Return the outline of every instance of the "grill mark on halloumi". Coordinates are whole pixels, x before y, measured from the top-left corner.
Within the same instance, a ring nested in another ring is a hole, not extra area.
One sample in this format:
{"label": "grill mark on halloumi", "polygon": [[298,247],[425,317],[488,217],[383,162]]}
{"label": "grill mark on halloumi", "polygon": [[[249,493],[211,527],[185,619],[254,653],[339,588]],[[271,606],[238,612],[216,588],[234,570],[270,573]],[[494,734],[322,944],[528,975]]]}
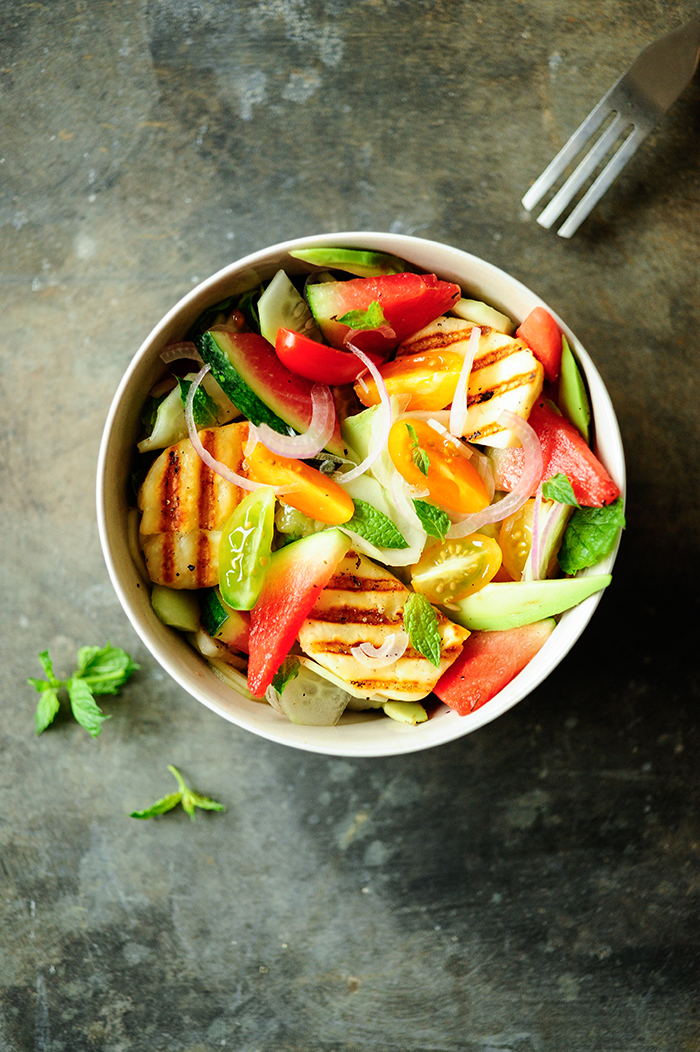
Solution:
{"label": "grill mark on halloumi", "polygon": [[164,532],[176,529],[179,512],[179,485],[180,463],[176,447],[172,447],[167,450],[166,463],[161,485],[162,489],[162,495],[160,504],[161,510],[161,516],[158,532]]}
{"label": "grill mark on halloumi", "polygon": [[[526,419],[534,403],[541,393],[544,377],[543,367],[523,341],[485,326],[480,328],[481,335],[470,373],[467,396],[467,421],[464,436],[469,441],[499,446],[516,445],[520,442],[514,433],[497,422],[504,408]],[[397,357],[448,347],[465,352],[474,324],[465,320],[449,316],[442,316],[398,347]]]}
{"label": "grill mark on halloumi", "polygon": [[[221,477],[204,464],[189,439],[184,439],[164,451],[153,463],[139,493],[139,507],[141,511],[140,540],[151,580],[155,583],[182,588],[210,587],[218,581],[218,545],[223,525],[242,498],[242,490]],[[243,450],[248,434],[248,422],[236,422],[220,427],[203,429],[198,434],[206,451],[235,471],[242,474]]]}
{"label": "grill mark on halloumi", "polygon": [[371,669],[352,656],[352,648],[365,641],[379,648],[392,632],[403,630],[403,607],[411,591],[388,571],[355,552],[349,552],[333,578],[322,592],[300,630],[298,638],[302,651],[357,690],[403,700],[418,700],[430,693],[440,676],[459,654],[469,633],[453,623],[441,612],[436,610],[441,640],[441,659],[439,669],[409,645],[401,657],[389,665]]}

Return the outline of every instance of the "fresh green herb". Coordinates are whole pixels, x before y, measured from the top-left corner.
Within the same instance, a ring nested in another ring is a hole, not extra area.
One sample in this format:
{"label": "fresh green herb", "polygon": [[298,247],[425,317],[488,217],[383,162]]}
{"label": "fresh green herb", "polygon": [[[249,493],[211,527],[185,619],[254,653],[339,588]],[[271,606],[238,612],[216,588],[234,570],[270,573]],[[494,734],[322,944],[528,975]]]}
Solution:
{"label": "fresh green herb", "polygon": [[423,474],[427,477],[430,464],[430,460],[428,454],[420,446],[418,437],[415,429],[412,424],[406,423],[406,427],[412,442],[412,458],[414,463]]}
{"label": "fresh green herb", "polygon": [[387,324],[387,321],[380,304],[379,301],[373,301],[366,310],[353,310],[348,312],[338,319],[339,323],[346,325],[355,330],[368,330],[375,329]]}
{"label": "fresh green herb", "polygon": [[298,676],[300,668],[300,662],[295,656],[287,656],[272,680],[272,686],[277,693],[281,695],[288,683]]}
{"label": "fresh green herb", "polygon": [[578,501],[575,496],[572,485],[567,475],[559,472],[543,483],[542,488],[542,494],[545,499],[555,501],[559,503],[572,505],[576,507],[580,506]]}
{"label": "fresh green herb", "polygon": [[614,502],[606,507],[582,507],[575,510],[570,519],[558,555],[559,563],[565,574],[573,574],[582,569],[595,564],[614,548],[620,530],[626,526],[621,497]]}
{"label": "fresh green herb", "polygon": [[424,529],[428,536],[436,538],[440,540],[444,540],[452,524],[448,514],[442,509],[428,502],[420,500],[414,499],[413,504],[417,515]]}
{"label": "fresh green herb", "polygon": [[94,695],[115,694],[138,667],[123,650],[108,643],[103,647],[82,647],[77,654],[77,667],[72,677],[66,680],[59,680],[55,675],[48,650],[41,652],[39,658],[46,676],[44,680],[29,677],[28,681],[40,694],[35,715],[36,735],[41,734],[53,721],[60,708],[59,690],[66,689],[74,718],[94,737],[100,734],[102,723],[110,717],[103,713],[95,702]]}
{"label": "fresh green herb", "polygon": [[404,605],[403,618],[404,628],[408,635],[411,646],[434,665],[439,668],[441,655],[441,639],[437,614],[425,595],[415,592],[410,594]]}
{"label": "fresh green herb", "polygon": [[355,510],[351,519],[342,525],[346,528],[353,531],[375,546],[390,549],[404,549],[408,547],[408,543],[390,518],[365,500],[353,499]]}
{"label": "fresh green herb", "polygon": [[167,812],[180,804],[193,821],[195,820],[195,808],[217,811],[225,811],[226,807],[208,797],[200,795],[187,786],[179,771],[173,765],[168,765],[168,770],[172,773],[179,785],[179,791],[166,795],[144,810],[130,813],[130,817],[140,819],[148,819]]}
{"label": "fresh green herb", "polygon": [[[218,407],[215,401],[200,384],[195,393],[193,401],[193,413],[195,424],[198,429],[215,426],[218,416]],[[183,406],[185,405],[186,399],[192,383],[190,380],[178,377],[178,383]]]}

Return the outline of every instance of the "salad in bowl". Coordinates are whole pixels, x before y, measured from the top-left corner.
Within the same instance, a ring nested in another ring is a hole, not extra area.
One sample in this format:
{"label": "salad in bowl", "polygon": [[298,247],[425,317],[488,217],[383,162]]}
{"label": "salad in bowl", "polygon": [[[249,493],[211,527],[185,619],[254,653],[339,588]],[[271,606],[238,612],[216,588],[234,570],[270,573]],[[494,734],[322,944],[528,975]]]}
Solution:
{"label": "salad in bowl", "polygon": [[623,524],[624,459],[614,412],[598,374],[573,334],[529,290],[481,260],[449,247],[400,235],[354,234],[301,239],[268,249],[216,274],[177,305],[156,328],[135,358],[114,400],[101,449],[98,491],[100,532],[112,580],[136,629],[164,667],[194,695],[229,719],[274,740],[332,754],[376,755],[423,748],[465,733],[503,712],[542,680],[578,638],[608,583]]}

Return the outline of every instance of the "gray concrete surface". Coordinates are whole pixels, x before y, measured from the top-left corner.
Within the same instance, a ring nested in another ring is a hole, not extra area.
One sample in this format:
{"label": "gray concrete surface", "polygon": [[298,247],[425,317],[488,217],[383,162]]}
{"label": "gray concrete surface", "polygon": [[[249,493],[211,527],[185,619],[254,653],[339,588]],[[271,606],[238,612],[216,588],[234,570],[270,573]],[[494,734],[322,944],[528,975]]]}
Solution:
{"label": "gray concrete surface", "polygon": [[[546,233],[521,211],[519,198],[570,132],[645,43],[694,14],[694,4],[632,0],[415,0],[55,0],[38,3],[0,2],[0,287],[2,291],[0,435],[3,660],[0,672],[0,1049],[4,1052],[213,1052],[224,1047],[249,1052],[688,1052],[699,1049],[698,606],[700,86],[693,84],[571,243]],[[165,677],[134,635],[109,584],[97,537],[93,496],[97,449],[110,399],[131,356],[154,323],[198,279],[251,250],[296,234],[361,228],[407,232],[456,244],[506,268],[550,302],[581,336],[609,386],[623,430],[629,469],[628,527],[613,583],[587,633],[549,681],[502,719],[450,746],[400,759],[345,762],[269,745],[214,716]],[[103,705],[112,717],[97,741],[65,717],[37,740],[28,677],[41,675],[36,653],[46,647],[66,672],[79,645],[109,640],[127,648],[143,666],[122,694]],[[226,813],[136,823],[126,815],[171,789],[168,762],[229,808]]]}

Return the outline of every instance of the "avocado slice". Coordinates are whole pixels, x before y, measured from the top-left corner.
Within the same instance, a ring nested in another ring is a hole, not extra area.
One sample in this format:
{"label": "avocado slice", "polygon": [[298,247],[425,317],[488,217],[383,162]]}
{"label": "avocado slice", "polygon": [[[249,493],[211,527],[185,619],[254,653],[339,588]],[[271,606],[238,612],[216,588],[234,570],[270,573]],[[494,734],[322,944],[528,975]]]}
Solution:
{"label": "avocado slice", "polygon": [[482,589],[458,603],[459,609],[445,608],[444,612],[451,620],[471,630],[504,630],[532,623],[558,614],[578,604],[610,583],[612,575],[607,574],[575,578],[553,579],[539,581],[503,582],[491,582]]}
{"label": "avocado slice", "polygon": [[324,247],[290,251],[290,256],[313,265],[344,271],[359,277],[364,277],[406,272],[412,269],[406,261],[387,253],[331,247]]}
{"label": "avocado slice", "polygon": [[591,408],[585,384],[577,362],[571,350],[566,337],[562,335],[562,356],[560,369],[559,392],[558,402],[563,414],[589,444],[590,434]]}

